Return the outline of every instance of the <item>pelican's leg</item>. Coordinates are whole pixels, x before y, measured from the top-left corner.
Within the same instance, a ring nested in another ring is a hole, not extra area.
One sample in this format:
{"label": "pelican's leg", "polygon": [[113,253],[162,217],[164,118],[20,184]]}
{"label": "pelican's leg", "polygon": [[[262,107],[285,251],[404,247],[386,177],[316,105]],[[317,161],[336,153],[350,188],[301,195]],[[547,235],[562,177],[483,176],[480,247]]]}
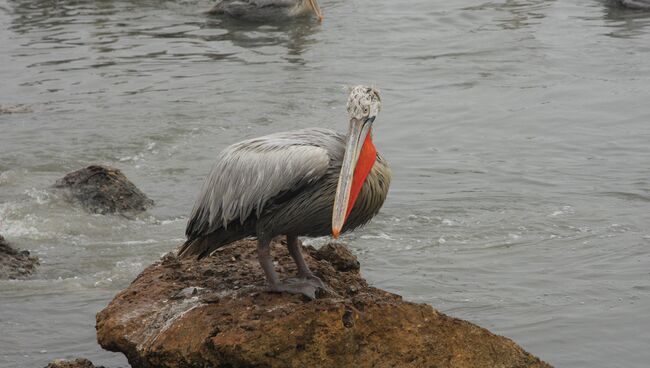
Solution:
{"label": "pelican's leg", "polygon": [[274,268],[273,260],[270,254],[270,239],[258,238],[258,259],[263,270],[265,274],[268,285],[272,289],[281,283],[279,278]]}
{"label": "pelican's leg", "polygon": [[273,261],[270,252],[270,239],[258,238],[258,259],[265,274],[269,290],[273,292],[286,292],[294,294],[302,294],[311,299],[315,299],[318,286],[314,286],[310,280],[302,279],[289,279],[281,282],[274,268]]}
{"label": "pelican's leg", "polygon": [[287,243],[289,252],[291,256],[296,264],[298,271],[298,277],[309,280],[310,283],[316,287],[319,287],[325,289],[325,285],[323,284],[322,280],[313,274],[306,263],[303,257],[301,250],[301,243],[297,236],[291,235],[287,235]]}

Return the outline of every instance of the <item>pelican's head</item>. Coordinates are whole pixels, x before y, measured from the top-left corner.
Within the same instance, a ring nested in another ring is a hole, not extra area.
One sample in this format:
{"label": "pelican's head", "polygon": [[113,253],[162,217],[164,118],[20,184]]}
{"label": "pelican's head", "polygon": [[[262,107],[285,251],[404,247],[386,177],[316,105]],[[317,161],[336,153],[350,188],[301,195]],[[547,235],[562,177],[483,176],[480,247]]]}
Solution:
{"label": "pelican's head", "polygon": [[372,87],[361,86],[357,86],[350,89],[350,92],[347,104],[347,110],[351,120],[362,121],[366,119],[374,119],[379,113],[381,106],[381,101],[379,95],[379,91]]}
{"label": "pelican's head", "polygon": [[322,22],[323,20],[323,16],[319,6],[317,2],[317,0],[305,0],[308,2],[309,6],[313,11],[316,17],[318,18],[319,22]]}
{"label": "pelican's head", "polygon": [[[332,221],[332,233],[334,237],[338,237],[351,210],[368,171],[356,171],[358,165],[368,170],[374,163],[376,152],[369,138],[372,125],[380,110],[381,104],[379,93],[375,88],[362,86],[351,87],[347,105],[347,109],[349,116],[349,129],[346,144],[346,148],[342,164],[335,198]],[[364,148],[368,141],[369,146]]]}

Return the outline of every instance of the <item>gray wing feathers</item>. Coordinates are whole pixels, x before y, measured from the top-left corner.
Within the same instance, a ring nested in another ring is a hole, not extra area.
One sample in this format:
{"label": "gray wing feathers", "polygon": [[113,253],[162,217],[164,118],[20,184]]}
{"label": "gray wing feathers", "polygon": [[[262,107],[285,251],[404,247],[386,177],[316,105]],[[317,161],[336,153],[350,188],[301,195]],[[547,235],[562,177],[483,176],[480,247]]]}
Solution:
{"label": "gray wing feathers", "polygon": [[242,224],[253,212],[259,217],[267,202],[272,198],[286,191],[297,189],[320,178],[326,173],[330,160],[327,150],[319,145],[318,135],[329,134],[326,130],[311,129],[300,131],[276,134],[241,142],[231,146],[224,150],[204,183],[192,213],[186,232],[188,238],[205,235],[222,227],[226,228],[230,222],[237,220]]}
{"label": "gray wing feathers", "polygon": [[287,7],[294,6],[300,1],[294,0],[254,0],[253,2],[257,4],[257,6],[261,7],[270,6]]}
{"label": "gray wing feathers", "polygon": [[251,11],[257,9],[269,7],[283,8],[297,5],[297,0],[223,0],[212,8],[209,12],[212,13],[221,13],[225,12],[234,16],[242,16]]}
{"label": "gray wing feathers", "polygon": [[282,7],[294,6],[299,2],[296,0],[228,0],[220,2],[223,4],[228,5],[250,6],[257,7],[275,6]]}

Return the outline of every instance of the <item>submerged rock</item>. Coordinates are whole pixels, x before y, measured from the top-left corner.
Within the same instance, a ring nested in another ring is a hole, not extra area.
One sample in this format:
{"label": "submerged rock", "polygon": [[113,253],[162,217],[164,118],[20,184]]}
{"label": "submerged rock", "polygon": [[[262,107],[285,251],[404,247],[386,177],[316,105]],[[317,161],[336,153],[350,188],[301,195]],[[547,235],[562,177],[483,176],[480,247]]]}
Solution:
{"label": "submerged rock", "polygon": [[92,362],[86,359],[82,358],[78,358],[74,360],[60,360],[58,359],[48,364],[45,368],[105,368],[102,366],[96,367]]}
{"label": "submerged rock", "polygon": [[[444,315],[428,305],[406,302],[399,296],[370,286],[360,275],[357,259],[342,245],[332,245],[316,250],[311,247],[302,247],[305,258],[311,269],[333,290],[312,301],[298,295],[270,293],[264,291],[264,277],[256,256],[256,243],[252,240],[243,240],[219,250],[203,260],[179,259],[171,253],[146,269],[102,311],[97,316],[97,334],[100,345],[107,350],[124,353],[133,367],[440,367],[550,367],[509,340],[470,323]],[[277,262],[276,268],[283,277],[293,276],[296,271],[285,245],[275,242],[271,248]]]}
{"label": "submerged rock", "polygon": [[30,252],[25,250],[21,251],[15,249],[8,244],[4,238],[0,235],[0,279],[15,279],[25,277],[31,275],[39,264],[38,258],[30,255]]}
{"label": "submerged rock", "polygon": [[80,204],[91,213],[107,214],[114,213],[134,213],[141,212],[152,206],[154,202],[143,193],[119,170],[115,168],[96,165],[93,165],[70,173],[55,183],[54,187],[63,190],[64,198],[71,202]]}

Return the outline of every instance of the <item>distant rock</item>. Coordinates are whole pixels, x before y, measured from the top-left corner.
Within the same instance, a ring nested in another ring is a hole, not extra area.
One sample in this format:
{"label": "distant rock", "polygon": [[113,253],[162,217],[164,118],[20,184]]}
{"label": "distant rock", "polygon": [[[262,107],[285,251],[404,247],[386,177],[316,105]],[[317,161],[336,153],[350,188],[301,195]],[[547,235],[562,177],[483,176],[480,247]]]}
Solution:
{"label": "distant rock", "polygon": [[[243,240],[219,250],[203,260],[179,259],[171,253],[146,269],[102,311],[96,316],[97,341],[107,350],[124,353],[133,367],[311,367],[400,368],[443,367],[468,368],[551,367],[525,351],[512,341],[465,321],[444,315],[428,305],[405,302],[400,296],[369,286],[361,276],[356,258],[343,245],[329,245],[317,250],[311,247],[302,247],[310,268],[333,290],[311,302],[300,295],[269,293],[264,291],[264,277],[256,256],[256,243],[252,240]],[[283,278],[293,275],[296,271],[285,245],[275,242],[271,248],[277,262],[276,268]]]}
{"label": "distant rock", "polygon": [[16,279],[25,277],[31,275],[39,264],[38,258],[30,255],[30,252],[25,250],[21,251],[15,249],[9,245],[4,238],[0,234],[0,279]]}
{"label": "distant rock", "polygon": [[86,359],[82,358],[78,358],[74,360],[60,360],[58,359],[48,364],[45,368],[105,368],[102,366],[96,367],[92,362]]}
{"label": "distant rock", "polygon": [[152,206],[154,202],[143,193],[118,169],[104,166],[93,165],[70,173],[55,183],[54,187],[63,190],[64,198],[73,203],[79,204],[91,213],[105,214],[118,213],[134,213],[141,212]]}

